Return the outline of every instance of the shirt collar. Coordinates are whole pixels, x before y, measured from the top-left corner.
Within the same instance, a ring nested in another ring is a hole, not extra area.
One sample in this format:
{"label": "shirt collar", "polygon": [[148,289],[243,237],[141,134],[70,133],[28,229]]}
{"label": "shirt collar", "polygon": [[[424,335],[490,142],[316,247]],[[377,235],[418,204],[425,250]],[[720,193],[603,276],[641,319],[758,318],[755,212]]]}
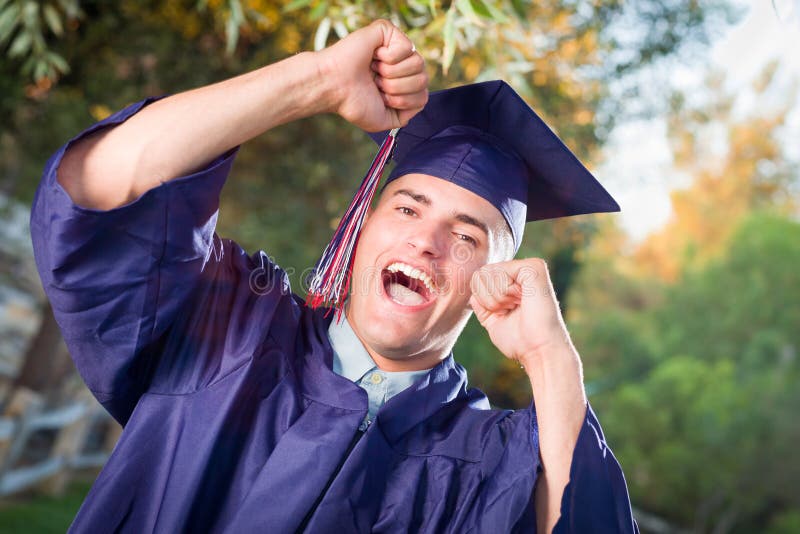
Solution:
{"label": "shirt collar", "polygon": [[[443,406],[460,398],[470,405],[480,409],[489,409],[489,404],[484,395],[475,389],[472,394],[466,393],[467,375],[465,369],[455,362],[452,353],[413,385],[388,400],[377,420],[379,426],[390,443],[394,443],[413,428],[424,422]],[[334,314],[326,307],[302,314],[305,336],[300,337],[297,349],[303,356],[300,361],[304,378],[301,383],[303,394],[316,401],[348,410],[357,410],[366,415],[366,392],[351,381],[349,387],[342,387],[342,378],[331,371],[333,352],[327,333]]]}
{"label": "shirt collar", "polygon": [[[328,334],[333,351],[333,371],[338,374],[354,382],[359,382],[368,372],[379,369],[343,314],[341,321],[332,320],[328,328]],[[387,381],[387,397],[391,397],[412,385],[415,381],[429,372],[429,369],[416,371],[398,372],[380,371]]]}
{"label": "shirt collar", "polygon": [[343,314],[341,321],[331,320],[328,330],[328,334],[333,350],[333,371],[338,374],[354,382],[358,381],[371,370],[377,366],[349,324],[346,318]]}

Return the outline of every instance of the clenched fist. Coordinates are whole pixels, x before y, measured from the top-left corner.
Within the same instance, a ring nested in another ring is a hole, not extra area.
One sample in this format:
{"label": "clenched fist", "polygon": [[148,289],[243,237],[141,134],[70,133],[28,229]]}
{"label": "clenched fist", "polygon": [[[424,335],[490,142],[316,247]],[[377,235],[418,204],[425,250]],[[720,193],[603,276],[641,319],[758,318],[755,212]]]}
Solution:
{"label": "clenched fist", "polygon": [[472,295],[469,302],[479,321],[488,332],[493,343],[505,356],[526,366],[541,350],[549,345],[566,342],[568,336],[545,261],[538,258],[530,258],[496,263],[486,265],[474,273],[471,282]]}
{"label": "clenched fist", "polygon": [[423,108],[428,98],[428,80],[423,59],[406,35],[386,20],[379,20],[354,32],[335,44],[317,53],[320,71],[334,89],[334,96],[331,111],[337,113],[349,122],[364,130],[372,132],[405,126],[411,118]]}

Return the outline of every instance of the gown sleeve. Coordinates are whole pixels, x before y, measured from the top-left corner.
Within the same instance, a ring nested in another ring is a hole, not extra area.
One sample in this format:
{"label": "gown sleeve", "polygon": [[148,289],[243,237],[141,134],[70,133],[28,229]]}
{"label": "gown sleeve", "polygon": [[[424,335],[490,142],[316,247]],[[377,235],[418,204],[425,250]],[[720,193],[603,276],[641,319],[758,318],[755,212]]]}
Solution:
{"label": "gown sleeve", "polygon": [[[500,420],[483,445],[486,468],[490,474],[483,482],[481,492],[473,508],[478,512],[466,522],[471,528],[467,532],[497,532],[536,533],[535,493],[536,485],[542,469],[539,459],[539,434],[535,406],[532,402],[527,409],[519,410]],[[626,484],[621,468],[605,441],[602,430],[591,406],[587,404],[586,415],[573,454],[569,482],[565,488],[561,505],[561,515],[553,530],[553,534],[617,533],[638,534],[638,527],[633,518]]]}
{"label": "gown sleeve", "polygon": [[561,516],[553,530],[553,534],[582,533],[639,533],[638,526],[633,518],[626,482],[620,466],[606,442],[600,425],[590,405],[587,404],[587,412],[574,450],[570,473],[570,480],[564,491],[561,506]]}
{"label": "gown sleeve", "polygon": [[88,209],[75,204],[56,179],[57,169],[67,148],[76,141],[104,127],[121,123],[156,99],[150,98],[125,108],[84,131],[59,149],[48,161],[34,199],[30,224],[35,258],[40,276],[67,345],[79,371],[91,391],[116,419],[125,424],[137,400],[146,389],[146,375],[158,352],[152,347],[174,322],[198,281],[213,248],[220,192],[232,165],[238,147],[222,154],[196,173],[162,183],[128,204],[106,211]]}

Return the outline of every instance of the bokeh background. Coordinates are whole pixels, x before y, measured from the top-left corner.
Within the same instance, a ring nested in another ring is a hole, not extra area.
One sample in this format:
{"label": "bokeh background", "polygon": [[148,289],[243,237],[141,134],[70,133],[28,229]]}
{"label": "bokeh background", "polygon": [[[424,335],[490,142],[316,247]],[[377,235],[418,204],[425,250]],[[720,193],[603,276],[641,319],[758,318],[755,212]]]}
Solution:
{"label": "bokeh background", "polygon": [[[623,212],[530,224],[520,255],[546,258],[572,337],[583,359],[588,394],[625,473],[642,532],[745,533],[800,533],[800,401],[798,349],[800,345],[800,106],[800,1],[666,0],[456,0],[376,1],[168,0],[162,1],[0,0],[0,440],[0,532],[64,532],[120,430],[100,412],[77,378],[40,287],[30,249],[26,215],[44,163],[59,146],[88,125],[145,96],[177,92],[230,77],[303,51],[322,48],[377,17],[387,17],[407,32],[427,61],[432,90],[496,77],[509,81],[586,163],[621,204]],[[264,249],[292,274],[295,287],[302,292],[301,273],[315,262],[376,151],[366,135],[335,116],[318,116],[277,128],[243,146],[224,194],[218,231],[252,251]],[[460,339],[455,356],[469,369],[471,383],[487,392],[496,406],[515,408],[530,403],[528,379],[495,350],[479,325],[473,321]]]}

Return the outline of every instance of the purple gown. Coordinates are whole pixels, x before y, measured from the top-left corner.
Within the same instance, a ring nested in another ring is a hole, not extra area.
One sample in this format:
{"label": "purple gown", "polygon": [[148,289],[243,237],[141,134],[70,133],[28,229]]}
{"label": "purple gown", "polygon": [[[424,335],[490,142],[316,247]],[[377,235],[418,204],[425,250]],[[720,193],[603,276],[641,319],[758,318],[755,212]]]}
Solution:
{"label": "purple gown", "polygon": [[[161,184],[127,205],[104,212],[75,205],[54,177],[67,143],[48,162],[33,205],[31,228],[38,270],[75,364],[92,393],[124,428],[121,438],[74,520],[70,532],[225,532],[229,533],[472,532],[535,532],[533,497],[539,466],[535,407],[514,411],[492,410],[482,392],[466,387],[466,371],[450,356],[411,387],[389,400],[363,436],[357,430],[367,410],[367,393],[331,370],[332,354],[324,311],[310,311],[291,291],[286,274],[262,252],[252,256],[214,233],[220,192],[237,150],[224,154],[197,173]],[[624,478],[590,407],[586,411],[556,532],[636,532]],[[122,122],[154,99],[148,99],[125,109],[84,131],[75,140],[103,126]]]}

